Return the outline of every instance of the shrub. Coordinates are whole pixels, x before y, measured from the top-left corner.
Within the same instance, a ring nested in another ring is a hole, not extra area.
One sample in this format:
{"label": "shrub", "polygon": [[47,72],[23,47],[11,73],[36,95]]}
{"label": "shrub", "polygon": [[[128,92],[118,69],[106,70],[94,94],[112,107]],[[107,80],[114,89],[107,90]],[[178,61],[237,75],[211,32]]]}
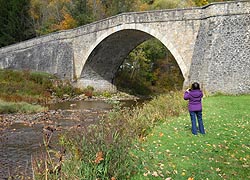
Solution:
{"label": "shrub", "polygon": [[58,97],[62,98],[64,94],[70,95],[70,97],[84,93],[81,89],[72,87],[72,85],[67,81],[63,81],[58,79],[54,76],[50,74],[43,72],[31,72],[28,70],[21,71],[11,70],[0,70],[0,98],[6,101],[19,102],[24,101],[30,103],[46,103],[50,97],[53,90]]}
{"label": "shrub", "polygon": [[90,86],[86,86],[88,87],[83,90],[83,91],[86,96],[90,98],[93,96],[94,88],[95,87]]}
{"label": "shrub", "polygon": [[[49,98],[43,96],[44,94],[52,85],[51,80],[50,82],[51,75],[47,74],[48,73],[31,72],[27,70],[22,71],[10,70],[0,70],[0,98],[4,99],[6,101],[15,101],[13,102],[21,101],[25,101],[29,103],[39,103],[45,101],[46,98]],[[40,100],[43,99],[45,100]]]}
{"label": "shrub", "polygon": [[53,90],[56,94],[57,97],[61,98],[66,94],[70,96],[71,97],[82,94],[84,91],[79,88],[76,88],[72,86],[69,82],[65,83],[64,84],[62,80],[57,87],[54,87]]}
{"label": "shrub", "polygon": [[105,90],[102,94],[104,97],[109,98],[112,96],[110,92],[106,91]]}

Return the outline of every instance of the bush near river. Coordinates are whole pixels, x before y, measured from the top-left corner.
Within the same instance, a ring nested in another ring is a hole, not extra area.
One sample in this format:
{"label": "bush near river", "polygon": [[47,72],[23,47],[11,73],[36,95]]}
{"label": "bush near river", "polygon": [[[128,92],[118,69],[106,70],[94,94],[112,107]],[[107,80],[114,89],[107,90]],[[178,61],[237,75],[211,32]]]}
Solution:
{"label": "bush near river", "polygon": [[10,113],[21,112],[25,113],[30,112],[37,112],[45,110],[47,108],[43,108],[39,105],[43,105],[48,103],[52,96],[52,94],[61,99],[65,93],[71,97],[83,93],[81,89],[74,88],[67,82],[59,80],[58,78],[50,74],[42,72],[33,72],[26,70],[22,71],[12,70],[0,70],[0,113]]}
{"label": "bush near river", "polygon": [[[101,180],[130,179],[140,180],[149,179],[181,179],[189,180],[200,179],[250,179],[249,165],[250,157],[249,135],[250,125],[250,116],[249,112],[250,100],[250,95],[234,96],[219,96],[205,97],[203,101],[204,110],[203,113],[204,123],[206,130],[206,135],[193,136],[191,133],[191,127],[190,118],[187,111],[187,102],[183,101],[182,92],[178,92],[157,97],[142,107],[137,107],[132,110],[126,109],[122,109],[118,106],[102,121],[83,130],[75,131],[61,137],[60,143],[65,150],[65,154],[61,152],[60,158],[53,161],[50,159],[52,151],[48,151],[47,159],[41,159],[33,165],[37,179],[103,179]],[[54,151],[55,154],[58,158],[58,152]]]}

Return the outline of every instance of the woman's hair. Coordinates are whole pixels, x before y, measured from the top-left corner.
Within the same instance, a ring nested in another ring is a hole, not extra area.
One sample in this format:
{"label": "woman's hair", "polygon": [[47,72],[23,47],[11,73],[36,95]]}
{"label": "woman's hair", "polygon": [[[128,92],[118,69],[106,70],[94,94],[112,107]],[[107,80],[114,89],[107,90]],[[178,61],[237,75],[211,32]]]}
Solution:
{"label": "woman's hair", "polygon": [[199,83],[195,82],[194,82],[191,87],[192,90],[197,90],[198,89],[199,91],[200,87]]}

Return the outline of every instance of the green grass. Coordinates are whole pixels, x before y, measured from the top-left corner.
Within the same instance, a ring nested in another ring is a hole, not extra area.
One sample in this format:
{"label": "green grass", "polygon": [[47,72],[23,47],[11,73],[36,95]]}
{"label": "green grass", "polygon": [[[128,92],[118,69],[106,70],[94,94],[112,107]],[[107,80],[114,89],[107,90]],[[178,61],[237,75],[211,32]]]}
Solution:
{"label": "green grass", "polygon": [[[205,135],[192,136],[190,118],[187,109],[187,102],[183,100],[183,91],[159,96],[142,107],[137,107],[133,110],[125,109],[120,109],[118,105],[108,116],[98,123],[89,127],[84,130],[80,129],[73,132],[71,129],[70,134],[62,136],[60,144],[67,150],[63,161],[60,165],[60,169],[48,174],[43,166],[34,165],[34,168],[37,179],[44,179],[45,177],[49,179],[99,179],[130,179],[135,180],[168,179],[185,180],[194,178],[199,180],[206,179],[242,179],[242,180],[250,178],[249,168],[250,156],[249,132],[250,128],[249,122],[250,118],[249,110],[250,104],[250,95],[234,96],[217,96],[204,98],[203,103],[203,116],[206,133]],[[55,169],[57,160],[54,161],[44,158],[37,161],[40,164],[47,164],[50,170]],[[98,153],[103,154],[98,157]],[[101,158],[98,162],[95,161]]]}
{"label": "green grass", "polygon": [[38,72],[23,71],[9,70],[0,70],[0,98],[5,101],[10,102],[18,102],[39,103],[43,103],[50,95],[51,94],[47,91],[51,88],[52,88],[52,84],[51,80],[52,78],[56,78],[51,75],[46,73]]}
{"label": "green grass", "polygon": [[0,114],[18,113],[30,113],[41,112],[47,110],[47,108],[39,105],[32,105],[28,103],[24,102],[15,103],[11,102],[5,102],[1,100],[0,101]]}
{"label": "green grass", "polygon": [[178,117],[170,118],[166,118],[164,122],[154,128],[152,132],[138,144],[133,152],[134,156],[140,162],[138,165],[138,171],[132,179],[137,180],[144,179],[163,179],[170,178],[179,180],[191,178],[202,180],[200,179],[235,179],[239,180],[250,179],[250,128],[250,95],[243,95],[241,96],[217,96],[204,98],[203,103],[203,120],[206,131],[206,135],[201,135],[195,136],[191,134],[191,124],[188,112]]}

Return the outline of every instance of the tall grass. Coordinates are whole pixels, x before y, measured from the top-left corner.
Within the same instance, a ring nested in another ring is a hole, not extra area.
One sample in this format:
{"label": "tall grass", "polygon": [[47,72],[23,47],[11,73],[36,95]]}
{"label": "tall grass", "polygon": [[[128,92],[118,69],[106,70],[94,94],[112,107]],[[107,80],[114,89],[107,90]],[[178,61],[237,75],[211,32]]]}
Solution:
{"label": "tall grass", "polygon": [[13,70],[0,70],[0,98],[5,101],[12,102],[19,102],[23,101],[29,103],[36,103],[43,104],[47,103],[50,98],[52,94],[60,98],[62,98],[66,93],[70,97],[81,94],[84,92],[78,88],[74,88],[67,80],[63,81],[52,75],[44,72],[33,72],[26,70],[21,71]]}
{"label": "tall grass", "polygon": [[56,97],[61,98],[66,94],[70,97],[74,97],[75,96],[83,93],[82,89],[74,88],[69,82],[61,80],[50,74],[42,72],[33,72],[26,70],[21,71],[13,70],[0,70],[0,99],[3,101],[0,101],[0,113],[11,113],[20,112],[24,113],[29,112],[35,112],[40,111],[46,109],[39,106],[34,106],[31,104],[38,104],[43,105],[49,102],[52,96],[52,95]]}
{"label": "tall grass", "polygon": [[0,98],[5,101],[12,102],[20,102],[22,101],[30,103],[41,103],[45,101],[49,96],[50,94],[48,91],[52,86],[51,78],[56,78],[51,75],[46,73],[36,72],[24,71],[4,70],[0,70]]}
{"label": "tall grass", "polygon": [[[121,109],[120,106],[116,106],[113,111],[109,113],[108,117],[103,118],[99,123],[89,126],[84,129],[80,129],[80,131],[71,132],[67,135],[62,136],[60,144],[65,147],[67,153],[65,159],[59,172],[47,174],[47,179],[114,179],[130,179],[137,171],[138,159],[131,154],[131,150],[134,141],[138,138],[142,138],[149,134],[154,126],[164,121],[165,118],[171,116],[176,116],[183,112],[186,106],[186,103],[179,99],[183,94],[179,92],[160,96],[156,98],[142,107],[137,107],[133,109]],[[44,173],[37,173],[37,178],[44,177]]]}

